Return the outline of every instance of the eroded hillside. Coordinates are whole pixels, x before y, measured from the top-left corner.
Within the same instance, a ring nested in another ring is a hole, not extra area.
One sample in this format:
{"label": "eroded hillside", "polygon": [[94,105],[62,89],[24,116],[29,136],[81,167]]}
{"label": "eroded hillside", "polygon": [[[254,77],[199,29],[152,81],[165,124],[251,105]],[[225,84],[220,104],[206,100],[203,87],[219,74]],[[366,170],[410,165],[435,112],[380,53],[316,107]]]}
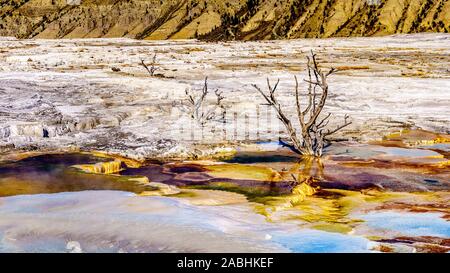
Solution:
{"label": "eroded hillside", "polygon": [[126,37],[144,39],[167,39],[196,38],[216,40],[229,39],[249,40],[264,39],[315,37],[360,36],[376,36],[400,33],[433,32],[448,32],[450,28],[450,1],[444,0],[230,0],[226,1],[218,0],[2,0],[0,5],[0,36],[15,36],[19,38],[57,38]]}

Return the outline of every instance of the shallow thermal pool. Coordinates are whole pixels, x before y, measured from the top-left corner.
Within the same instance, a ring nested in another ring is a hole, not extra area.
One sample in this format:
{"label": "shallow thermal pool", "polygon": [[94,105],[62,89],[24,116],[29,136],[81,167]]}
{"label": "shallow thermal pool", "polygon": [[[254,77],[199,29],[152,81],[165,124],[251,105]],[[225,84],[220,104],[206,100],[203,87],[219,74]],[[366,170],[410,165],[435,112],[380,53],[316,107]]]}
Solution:
{"label": "shallow thermal pool", "polygon": [[[290,157],[275,157],[274,163],[266,158],[258,161],[254,155],[227,160],[226,164],[256,163],[239,167],[241,177],[222,178],[229,172],[224,166],[213,170],[194,164],[148,164],[140,168],[120,168],[116,174],[98,174],[84,172],[75,166],[107,162],[112,159],[77,153],[71,154],[40,155],[13,162],[4,162],[0,166],[0,252],[234,252],[362,252],[379,251],[379,238],[391,238],[401,236],[430,236],[446,238],[450,237],[450,225],[441,212],[427,213],[402,212],[390,209],[365,212],[361,210],[352,216],[358,221],[348,220],[349,213],[344,210],[339,211],[339,206],[346,207],[344,198],[356,198],[338,193],[323,192],[305,199],[301,206],[287,205],[292,203],[289,185],[282,176],[276,181],[262,181],[266,175],[273,175],[262,164],[294,164]],[[156,189],[154,185],[137,178],[146,176],[152,182],[161,182],[175,187],[180,190],[176,194],[161,196],[152,196]],[[322,228],[333,224],[346,226],[340,229]],[[292,217],[299,212],[312,214],[307,217]],[[333,213],[320,212],[329,205]],[[409,247],[395,250],[414,251]],[[268,216],[268,210],[274,215]]]}

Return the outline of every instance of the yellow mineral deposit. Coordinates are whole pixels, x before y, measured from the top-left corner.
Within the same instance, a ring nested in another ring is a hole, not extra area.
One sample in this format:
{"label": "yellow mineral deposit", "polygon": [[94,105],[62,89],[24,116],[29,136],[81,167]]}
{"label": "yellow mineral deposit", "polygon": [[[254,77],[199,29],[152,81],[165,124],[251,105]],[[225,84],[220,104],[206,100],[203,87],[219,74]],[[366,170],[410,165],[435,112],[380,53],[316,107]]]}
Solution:
{"label": "yellow mineral deposit", "polygon": [[78,168],[84,171],[89,173],[104,174],[111,174],[118,173],[122,170],[121,166],[123,162],[117,159],[116,160],[107,162],[101,162],[94,164],[75,165],[74,167]]}
{"label": "yellow mineral deposit", "polygon": [[255,206],[255,211],[260,214],[266,216],[267,220],[272,221],[272,217],[274,213],[296,207],[303,202],[304,202],[307,197],[312,196],[319,190],[313,187],[307,183],[302,183],[292,188],[292,194],[278,197],[268,197],[267,199],[261,199],[262,202],[264,200],[264,204],[259,204]]}
{"label": "yellow mineral deposit", "polygon": [[385,144],[397,144],[397,146],[405,146],[409,147],[423,145],[432,145],[442,143],[450,143],[450,135],[446,134],[439,134],[423,130],[404,129],[404,130],[390,134],[384,137],[382,143],[378,143],[382,145]]}
{"label": "yellow mineral deposit", "polygon": [[282,176],[283,180],[290,180],[294,175],[295,180],[299,183],[306,182],[310,180],[321,179],[324,175],[324,166],[322,160],[319,158],[307,156],[303,157],[297,162],[291,166],[290,166],[288,170],[280,172],[281,176]]}
{"label": "yellow mineral deposit", "polygon": [[292,193],[292,195],[290,199],[290,203],[294,206],[298,204],[304,200],[306,198],[305,197],[314,195],[317,191],[317,189],[313,188],[313,187],[306,183],[301,183],[301,184],[293,188]]}
{"label": "yellow mineral deposit", "polygon": [[222,178],[226,178],[246,180],[271,181],[272,182],[281,181],[281,174],[271,168],[262,166],[249,165],[237,164],[219,164],[217,165],[204,166],[208,171],[207,173],[213,177]]}
{"label": "yellow mineral deposit", "polygon": [[292,189],[291,194],[279,197],[270,197],[264,201],[266,206],[256,206],[256,211],[265,216],[270,220],[271,213],[292,208],[297,206],[304,202],[306,198],[312,196],[318,192],[319,188],[311,186],[311,182],[323,176],[323,164],[318,158],[310,157],[304,157],[287,170],[281,172],[280,179],[285,181],[293,178],[296,185]]}
{"label": "yellow mineral deposit", "polygon": [[138,160],[133,159],[118,155],[114,154],[110,154],[100,151],[95,151],[87,153],[97,157],[106,158],[113,158],[122,162],[129,168],[138,168],[142,166],[143,164],[143,162]]}
{"label": "yellow mineral deposit", "polygon": [[[264,203],[255,206],[255,211],[260,214],[265,216],[270,222],[280,221],[299,220],[311,228],[332,232],[343,233],[347,233],[353,230],[353,228],[364,222],[352,216],[354,212],[364,212],[381,209],[387,209],[402,210],[416,212],[439,212],[444,213],[444,220],[448,215],[448,202],[450,197],[448,192],[432,192],[418,193],[396,192],[370,190],[358,192],[345,190],[333,189],[325,189],[320,191],[326,195],[335,195],[332,198],[314,195],[318,190],[313,188],[309,188],[307,184],[301,184],[298,188],[294,188],[292,195],[275,197],[268,197]],[[281,211],[287,211],[287,214],[277,214]]]}

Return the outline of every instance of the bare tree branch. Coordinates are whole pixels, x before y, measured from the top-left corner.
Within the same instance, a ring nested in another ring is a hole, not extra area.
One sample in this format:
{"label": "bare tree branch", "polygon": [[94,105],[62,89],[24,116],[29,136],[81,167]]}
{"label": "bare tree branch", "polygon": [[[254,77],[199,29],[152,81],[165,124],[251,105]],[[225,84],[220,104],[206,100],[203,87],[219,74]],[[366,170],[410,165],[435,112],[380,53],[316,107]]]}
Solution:
{"label": "bare tree branch", "polygon": [[[215,104],[205,106],[206,98],[209,93],[208,86],[208,77],[205,77],[204,83],[199,95],[195,95],[193,92],[188,89],[184,90],[187,97],[187,111],[192,119],[196,120],[202,127],[209,121],[217,119],[219,121],[225,122],[226,107],[223,103],[224,97],[220,91],[216,89],[214,92],[216,96],[216,100]],[[219,116],[221,118],[216,118]]]}
{"label": "bare tree branch", "polygon": [[143,59],[141,59],[141,65],[144,66],[144,67],[150,75],[150,76],[154,76],[157,69],[158,71],[159,67],[157,67],[157,63],[156,58],[157,58],[157,54],[155,53],[152,59],[152,62],[150,63],[150,67],[146,65]]}
{"label": "bare tree branch", "polygon": [[[328,125],[331,112],[319,119],[328,97],[329,86],[327,81],[327,77],[338,71],[332,67],[326,74],[319,67],[316,59],[316,55],[311,51],[311,56],[307,58],[307,63],[308,79],[303,80],[308,84],[308,102],[307,106],[303,111],[301,105],[298,79],[294,75],[295,83],[295,95],[297,116],[300,126],[301,138],[298,137],[297,132],[289,118],[284,113],[281,105],[274,94],[280,81],[279,78],[273,88],[268,77],[267,80],[268,94],[262,91],[256,84],[251,85],[263,96],[267,103],[275,109],[279,120],[284,124],[292,144],[284,144],[298,153],[304,155],[310,155],[319,157],[322,155],[325,144],[327,142],[326,137],[350,125],[349,116],[345,116],[343,124],[337,126],[333,129],[325,129]],[[317,102],[317,96],[320,96],[319,100]],[[321,89],[319,93],[317,89]]]}

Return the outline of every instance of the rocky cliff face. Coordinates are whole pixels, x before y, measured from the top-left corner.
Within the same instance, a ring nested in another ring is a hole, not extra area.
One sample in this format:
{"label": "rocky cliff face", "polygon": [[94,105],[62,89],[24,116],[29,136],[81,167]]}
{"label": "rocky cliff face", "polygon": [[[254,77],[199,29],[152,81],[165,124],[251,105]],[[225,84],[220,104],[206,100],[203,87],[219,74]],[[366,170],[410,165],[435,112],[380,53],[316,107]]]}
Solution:
{"label": "rocky cliff face", "polygon": [[127,37],[142,39],[168,39],[195,38],[216,40],[225,39],[234,39],[245,40],[314,37],[358,36],[376,36],[400,33],[433,32],[450,32],[450,1],[444,0],[229,0],[225,1],[221,0],[2,0],[0,4],[0,35],[27,38]]}

